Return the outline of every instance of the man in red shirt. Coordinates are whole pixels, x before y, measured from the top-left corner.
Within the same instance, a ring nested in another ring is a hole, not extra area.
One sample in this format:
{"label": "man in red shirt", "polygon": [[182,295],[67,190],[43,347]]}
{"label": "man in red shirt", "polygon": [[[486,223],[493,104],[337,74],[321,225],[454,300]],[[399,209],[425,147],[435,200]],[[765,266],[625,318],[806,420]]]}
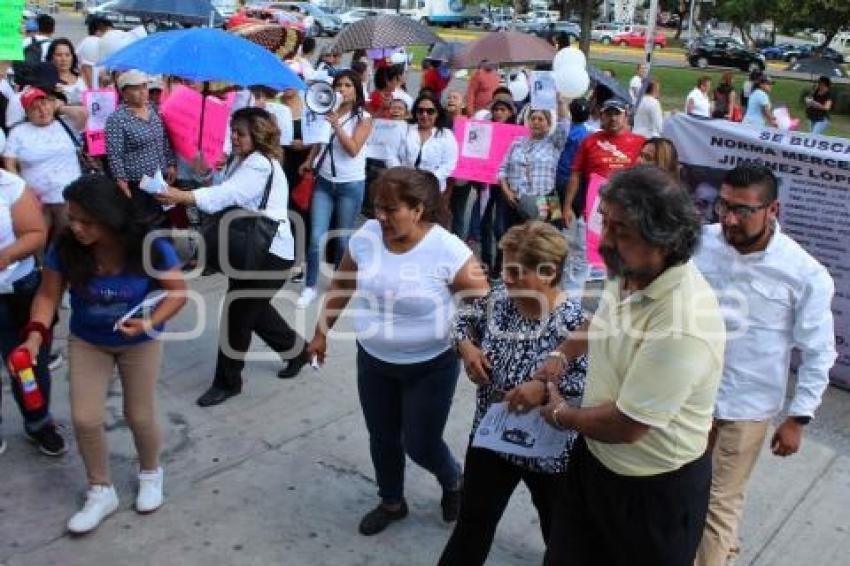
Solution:
{"label": "man in red shirt", "polygon": [[495,65],[487,61],[482,61],[478,68],[471,77],[468,84],[466,94],[466,109],[471,117],[475,112],[489,107],[493,97],[494,92],[500,83],[500,78]]}
{"label": "man in red shirt", "polygon": [[601,104],[601,130],[585,138],[576,153],[572,165],[572,172],[567,185],[563,208],[563,216],[570,248],[570,255],[564,280],[567,289],[573,292],[581,292],[589,275],[586,244],[586,225],[583,215],[585,211],[587,186],[590,176],[594,173],[607,179],[616,171],[633,166],[637,163],[645,138],[629,131],[627,117],[628,103],[618,98],[610,98]]}
{"label": "man in red shirt", "polygon": [[422,60],[422,70],[420,89],[427,88],[432,90],[438,99],[440,99],[443,91],[449,84],[451,77],[446,71],[448,69],[441,69],[441,61],[427,59]]}

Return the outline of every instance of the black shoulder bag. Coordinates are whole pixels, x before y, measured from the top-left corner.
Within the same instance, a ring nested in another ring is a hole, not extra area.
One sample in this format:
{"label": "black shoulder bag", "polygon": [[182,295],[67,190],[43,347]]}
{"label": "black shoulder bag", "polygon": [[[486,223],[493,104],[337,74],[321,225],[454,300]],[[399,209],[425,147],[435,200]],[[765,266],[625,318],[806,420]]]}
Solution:
{"label": "black shoulder bag", "polygon": [[56,119],[71,139],[76,151],[77,156],[80,167],[83,174],[105,174],[105,169],[100,159],[89,156],[83,143],[78,137],[62,119],[57,116]]}
{"label": "black shoulder bag", "polygon": [[202,233],[206,246],[206,259],[208,269],[221,272],[229,277],[239,279],[248,279],[255,278],[249,273],[242,273],[262,270],[271,242],[277,233],[280,222],[263,214],[268,204],[274,173],[274,167],[270,158],[266,157],[271,168],[265,187],[262,199],[257,211],[250,210],[237,206],[229,207],[214,215],[204,227]]}

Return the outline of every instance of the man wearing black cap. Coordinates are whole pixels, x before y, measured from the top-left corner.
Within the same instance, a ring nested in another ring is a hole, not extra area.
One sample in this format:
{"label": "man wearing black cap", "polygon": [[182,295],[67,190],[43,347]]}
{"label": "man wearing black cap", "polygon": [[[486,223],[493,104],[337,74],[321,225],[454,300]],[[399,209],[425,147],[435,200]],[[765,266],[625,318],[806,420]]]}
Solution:
{"label": "man wearing black cap", "polygon": [[[585,254],[584,262],[586,265],[586,250],[584,243],[586,236],[586,226],[582,217],[585,210],[587,184],[591,175],[596,174],[607,179],[616,171],[636,165],[645,138],[629,131],[627,116],[628,103],[621,99],[614,97],[606,100],[601,104],[601,130],[586,137],[575,154],[563,204],[564,223],[570,233],[571,247],[571,255]],[[570,283],[571,289],[581,292],[587,277],[586,273],[577,275],[577,279]]]}

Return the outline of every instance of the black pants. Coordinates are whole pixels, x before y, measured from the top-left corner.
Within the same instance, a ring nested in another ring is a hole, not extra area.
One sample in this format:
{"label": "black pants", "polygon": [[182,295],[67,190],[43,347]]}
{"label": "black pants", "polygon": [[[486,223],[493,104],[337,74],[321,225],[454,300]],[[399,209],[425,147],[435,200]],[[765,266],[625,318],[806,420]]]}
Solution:
{"label": "black pants", "polygon": [[708,453],[675,471],[647,477],[623,476],[613,473],[590,453],[582,437],[575,444],[563,489],[554,507],[552,518],[552,534],[544,562],[544,566],[581,565],[629,566],[636,565],[659,566],[692,566],[703,532],[708,505],[711,478],[711,461]]}
{"label": "black pants", "polygon": [[[274,293],[284,285],[292,264],[292,260],[284,260],[269,253],[262,271],[275,273],[275,278],[261,280],[229,279],[220,326],[221,330],[217,362],[213,384],[219,388],[235,391],[241,391],[242,383],[241,373],[245,363],[244,354],[249,350],[252,333],[256,333],[273,351],[281,353],[291,352],[288,357],[295,357],[304,349],[304,341],[284,320],[271,303]],[[257,292],[258,296],[233,296],[242,291]],[[225,351],[224,346],[232,350],[231,356]]]}
{"label": "black pants", "polygon": [[531,494],[532,501],[538,512],[543,539],[548,543],[551,523],[551,513],[563,476],[536,472],[519,467],[490,450],[469,447],[464,464],[464,485],[459,519],[439,561],[439,566],[471,566],[484,564],[489,552],[497,526],[512,495],[520,481],[524,482]]}

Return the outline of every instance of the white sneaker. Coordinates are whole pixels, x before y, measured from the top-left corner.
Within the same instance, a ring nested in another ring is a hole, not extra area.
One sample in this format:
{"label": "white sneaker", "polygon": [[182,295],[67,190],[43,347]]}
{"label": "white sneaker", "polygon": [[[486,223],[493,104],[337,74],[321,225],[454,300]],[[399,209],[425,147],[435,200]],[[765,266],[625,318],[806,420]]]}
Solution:
{"label": "white sneaker", "polygon": [[82,509],[73,516],[68,522],[67,527],[69,531],[75,534],[81,534],[89,532],[97,528],[102,521],[117,510],[119,503],[117,495],[113,486],[96,485],[89,488],[87,494],[86,501]]}
{"label": "white sneaker", "polygon": [[139,473],[139,489],[136,501],[136,511],[140,513],[147,513],[152,512],[159,508],[163,502],[163,479],[164,473],[161,466],[156,471],[143,471]]}
{"label": "white sneaker", "polygon": [[299,308],[305,308],[309,306],[316,298],[318,294],[314,287],[305,287],[302,291],[296,305],[298,309]]}

